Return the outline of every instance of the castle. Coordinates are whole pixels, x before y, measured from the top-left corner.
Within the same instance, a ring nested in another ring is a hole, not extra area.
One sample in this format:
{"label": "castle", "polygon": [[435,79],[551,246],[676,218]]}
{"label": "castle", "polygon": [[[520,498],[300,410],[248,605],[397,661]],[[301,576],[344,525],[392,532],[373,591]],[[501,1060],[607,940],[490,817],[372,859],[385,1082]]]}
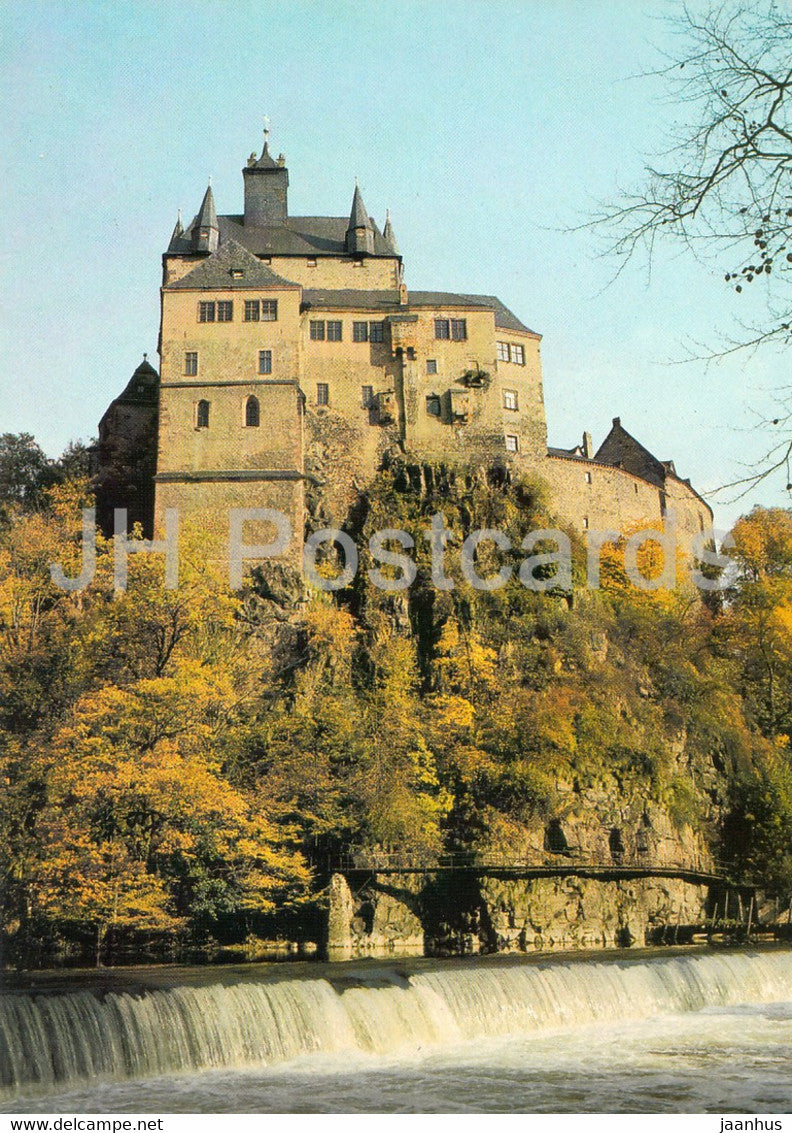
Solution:
{"label": "castle", "polygon": [[272,158],[266,137],[261,156],[251,155],[244,170],[244,213],[218,216],[210,185],[194,220],[184,229],[180,217],[163,258],[159,376],[146,359],[101,420],[97,462],[100,516],[121,505],[148,530],[159,528],[168,507],[208,524],[234,507],[279,509],[301,533],[307,504],[324,525],[340,525],[359,492],[394,450],[428,461],[510,463],[547,481],[556,515],[579,529],[626,530],[674,511],[681,544],[712,528],[712,511],[669,460],[658,460],[623,428],[618,417],[596,452],[587,432],[573,449],[548,448],[540,360],[540,338],[494,296],[407,290],[403,262],[389,217],[381,230],[368,212],[356,185],[349,217],[294,217],[288,211],[289,174],[283,156]]}

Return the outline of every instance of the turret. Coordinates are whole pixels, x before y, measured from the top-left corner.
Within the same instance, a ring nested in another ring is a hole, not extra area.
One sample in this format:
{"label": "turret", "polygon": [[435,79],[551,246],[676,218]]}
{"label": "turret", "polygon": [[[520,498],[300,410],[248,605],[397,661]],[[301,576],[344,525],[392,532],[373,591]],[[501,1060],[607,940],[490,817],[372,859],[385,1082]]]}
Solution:
{"label": "turret", "polygon": [[174,251],[178,249],[184,234],[184,231],[182,221],[181,208],[178,211],[177,221],[171,236],[168,248],[168,251]]}
{"label": "turret", "polygon": [[386,210],[386,220],[383,232],[383,238],[388,248],[394,255],[398,255],[399,251],[391,222],[389,210]]}
{"label": "turret", "polygon": [[346,247],[348,252],[355,254],[374,254],[374,236],[373,229],[358,186],[356,183],[348,228],[346,234]]}
{"label": "turret", "polygon": [[191,243],[193,252],[213,252],[217,250],[219,242],[219,230],[217,217],[211,185],[208,186],[201,207],[191,230]]}
{"label": "turret", "polygon": [[244,186],[244,224],[248,226],[283,225],[288,215],[287,193],[289,181],[284,155],[280,154],[276,161],[269,153],[268,142],[269,131],[265,129],[265,142],[260,158],[256,158],[252,153],[247,165],[243,170]]}

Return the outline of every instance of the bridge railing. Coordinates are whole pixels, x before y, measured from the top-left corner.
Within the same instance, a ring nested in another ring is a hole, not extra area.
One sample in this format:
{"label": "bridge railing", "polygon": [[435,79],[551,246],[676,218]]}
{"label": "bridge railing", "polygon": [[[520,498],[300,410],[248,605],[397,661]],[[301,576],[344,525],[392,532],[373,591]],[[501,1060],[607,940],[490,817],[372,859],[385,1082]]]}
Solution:
{"label": "bridge railing", "polygon": [[546,869],[571,870],[580,869],[617,870],[622,868],[640,870],[672,871],[713,876],[726,874],[726,864],[701,855],[685,861],[656,857],[650,852],[624,853],[604,851],[600,853],[585,852],[573,849],[562,851],[544,851],[532,850],[522,855],[491,852],[459,851],[433,855],[400,851],[385,851],[359,849],[350,851],[338,858],[333,868],[340,872],[365,870],[394,872],[398,870],[428,872],[453,869],[498,870],[514,871]]}

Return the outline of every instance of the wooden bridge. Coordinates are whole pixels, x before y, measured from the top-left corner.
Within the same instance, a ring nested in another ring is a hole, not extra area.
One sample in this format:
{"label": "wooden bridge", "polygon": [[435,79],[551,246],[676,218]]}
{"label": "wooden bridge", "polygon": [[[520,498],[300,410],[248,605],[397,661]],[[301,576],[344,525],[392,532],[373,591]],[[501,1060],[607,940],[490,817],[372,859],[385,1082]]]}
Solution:
{"label": "wooden bridge", "polygon": [[433,857],[417,854],[360,850],[350,852],[338,858],[333,867],[334,871],[346,875],[429,874],[445,872],[461,872],[504,879],[523,879],[557,877],[572,877],[610,879],[646,878],[650,877],[680,879],[694,884],[732,886],[739,884],[729,877],[724,863],[708,861],[672,861],[654,862],[649,854],[628,855],[623,853],[596,854],[578,854],[573,851],[546,852],[524,857],[494,853],[452,852]]}

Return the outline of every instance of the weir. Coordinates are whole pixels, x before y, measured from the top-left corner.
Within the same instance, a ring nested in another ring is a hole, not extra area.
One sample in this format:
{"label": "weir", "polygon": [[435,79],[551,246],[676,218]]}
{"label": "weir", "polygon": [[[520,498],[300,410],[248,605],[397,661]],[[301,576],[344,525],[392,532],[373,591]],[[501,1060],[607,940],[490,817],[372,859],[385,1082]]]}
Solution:
{"label": "weir", "polygon": [[345,965],[320,976],[226,980],[217,972],[217,982],[130,991],[74,990],[62,993],[8,992],[0,995],[0,1080],[4,1094],[40,1092],[59,1085],[99,1079],[139,1079],[182,1072],[273,1065],[306,1055],[351,1052],[379,1055],[500,1035],[538,1033],[546,1029],[645,1018],[731,1004],[792,1000],[792,951],[769,952],[679,955],[637,960],[609,959],[437,964],[419,964],[414,972],[393,966]]}

